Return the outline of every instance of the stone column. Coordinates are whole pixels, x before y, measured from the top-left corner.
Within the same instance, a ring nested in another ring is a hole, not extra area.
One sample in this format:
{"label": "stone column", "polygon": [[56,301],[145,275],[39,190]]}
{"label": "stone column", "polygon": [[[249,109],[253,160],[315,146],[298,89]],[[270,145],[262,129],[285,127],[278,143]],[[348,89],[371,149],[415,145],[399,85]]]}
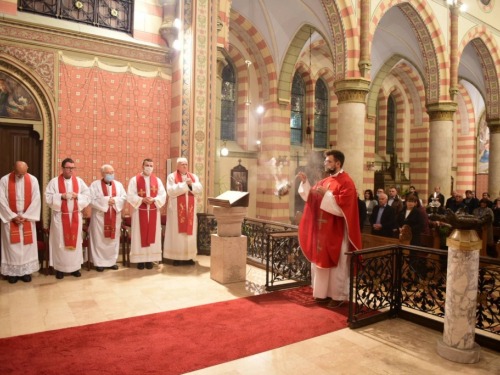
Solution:
{"label": "stone column", "polygon": [[489,162],[488,187],[488,191],[492,196],[496,196],[496,195],[500,189],[500,119],[491,119],[486,121],[490,130],[490,135],[489,146],[490,144]]}
{"label": "stone column", "polygon": [[337,149],[343,152],[345,156],[345,163],[343,169],[350,175],[358,189],[363,189],[364,153],[364,129],[366,110],[365,99],[369,89],[370,80],[363,78],[350,78],[344,80],[335,82],[334,86],[338,101],[338,119],[337,142]]}
{"label": "stone column", "polygon": [[450,34],[450,89],[449,89],[451,100],[455,101],[459,90],[458,87],[458,66],[459,62],[458,55],[458,14],[460,5],[458,3],[450,6],[450,17],[451,21]]}
{"label": "stone column", "polygon": [[477,291],[480,250],[482,243],[475,230],[460,230],[456,229],[447,240],[448,252],[448,262],[444,325],[443,338],[438,340],[437,351],[440,356],[454,362],[463,363],[477,363],[480,358],[480,346],[474,342],[475,335]]}
{"label": "stone column", "polygon": [[454,102],[441,102],[427,105],[427,111],[429,115],[430,125],[429,158],[429,180],[428,191],[434,191],[434,186],[440,186],[443,196],[450,196],[450,180],[452,164],[452,139],[453,117],[458,105]]}
{"label": "stone column", "polygon": [[246,281],[247,236],[241,236],[241,228],[243,220],[247,212],[247,207],[234,207],[230,208],[218,207],[214,207],[214,214],[217,221],[218,233],[211,235],[211,257],[210,278],[222,284]]}
{"label": "stone column", "polygon": [[360,32],[360,60],[358,64],[359,70],[362,77],[367,78],[371,69],[372,65],[370,58],[369,43],[370,29],[369,31],[370,19],[370,0],[361,0],[361,9]]}

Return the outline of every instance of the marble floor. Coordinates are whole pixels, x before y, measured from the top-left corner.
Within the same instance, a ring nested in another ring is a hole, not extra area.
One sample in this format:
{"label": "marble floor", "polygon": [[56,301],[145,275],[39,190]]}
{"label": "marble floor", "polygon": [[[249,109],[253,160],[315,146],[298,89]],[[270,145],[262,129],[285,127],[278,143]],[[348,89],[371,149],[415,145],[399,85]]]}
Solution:
{"label": "marble floor", "polygon": [[[82,270],[82,277],[65,276],[64,280],[56,280],[54,276],[34,275],[31,283],[19,282],[10,286],[6,280],[0,281],[0,338],[82,325],[178,309],[248,296],[264,292],[265,275],[262,270],[247,265],[247,282],[221,285],[210,279],[210,257],[198,256],[195,266],[174,267],[166,264],[155,266],[152,271],[121,267],[118,271],[107,270],[103,273]],[[440,333],[400,319],[396,319],[379,323],[355,330],[345,329],[284,347],[197,371],[191,374],[405,374],[500,374],[500,353],[483,348],[480,362],[472,365],[461,365],[443,359],[436,352],[436,343]]]}

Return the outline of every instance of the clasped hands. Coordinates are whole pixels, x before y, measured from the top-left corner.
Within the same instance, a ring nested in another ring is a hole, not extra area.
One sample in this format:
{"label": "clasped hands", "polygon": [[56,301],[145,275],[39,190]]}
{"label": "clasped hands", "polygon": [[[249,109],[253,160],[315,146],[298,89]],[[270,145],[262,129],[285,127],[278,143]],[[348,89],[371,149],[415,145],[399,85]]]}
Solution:
{"label": "clasped hands", "polygon": [[142,202],[148,205],[149,205],[153,204],[155,200],[153,199],[155,198],[150,197],[146,197],[142,199]]}
{"label": "clasped hands", "polygon": [[78,195],[77,193],[73,192],[69,192],[61,195],[61,199],[66,200],[68,200],[77,199]]}
{"label": "clasped hands", "polygon": [[18,216],[14,218],[10,221],[12,221],[17,224],[19,224],[17,225],[21,224],[28,220],[26,219],[21,216]]}

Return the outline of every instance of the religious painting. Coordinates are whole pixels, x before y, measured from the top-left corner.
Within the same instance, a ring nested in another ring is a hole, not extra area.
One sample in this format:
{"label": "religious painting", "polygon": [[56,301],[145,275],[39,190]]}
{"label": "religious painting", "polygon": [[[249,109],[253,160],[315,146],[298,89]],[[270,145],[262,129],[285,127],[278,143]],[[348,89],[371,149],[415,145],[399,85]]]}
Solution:
{"label": "religious painting", "polygon": [[18,119],[27,120],[35,120],[40,121],[41,119],[38,109],[33,98],[26,88],[21,83],[4,73],[0,73],[0,118]]}
{"label": "religious painting", "polygon": [[240,164],[231,170],[231,190],[235,191],[248,192],[248,171],[245,167],[241,165],[241,159],[237,162]]}
{"label": "religious painting", "polygon": [[477,140],[478,138],[477,153],[478,166],[477,169],[478,173],[483,173],[487,174],[489,169],[489,142],[490,134],[489,129],[485,120],[484,115],[480,121]]}

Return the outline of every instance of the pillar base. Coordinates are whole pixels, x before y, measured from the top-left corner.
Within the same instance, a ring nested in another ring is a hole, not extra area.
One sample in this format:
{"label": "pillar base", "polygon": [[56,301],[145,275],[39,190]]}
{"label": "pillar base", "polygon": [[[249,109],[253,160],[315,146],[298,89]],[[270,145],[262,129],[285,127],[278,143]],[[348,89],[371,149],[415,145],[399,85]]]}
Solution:
{"label": "pillar base", "polygon": [[481,349],[479,345],[475,342],[473,348],[469,349],[459,349],[446,345],[441,337],[437,344],[437,351],[440,356],[448,360],[459,363],[468,364],[477,363],[480,359],[480,353]]}
{"label": "pillar base", "polygon": [[233,237],[221,237],[215,234],[211,235],[211,255],[210,278],[222,284],[241,282],[246,280],[247,236]]}

